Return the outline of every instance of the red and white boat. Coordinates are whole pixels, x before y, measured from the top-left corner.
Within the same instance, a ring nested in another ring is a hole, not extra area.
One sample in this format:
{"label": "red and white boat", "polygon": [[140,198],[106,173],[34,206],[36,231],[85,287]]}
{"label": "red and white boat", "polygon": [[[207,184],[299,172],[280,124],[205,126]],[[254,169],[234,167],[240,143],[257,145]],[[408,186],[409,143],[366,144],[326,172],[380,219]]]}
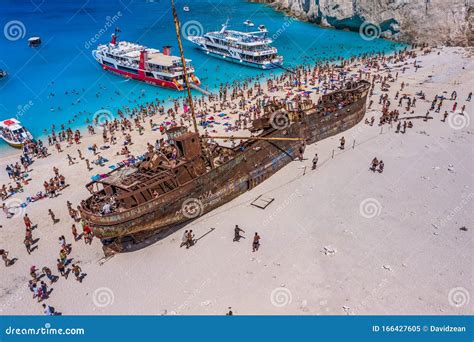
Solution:
{"label": "red and white boat", "polygon": [[34,139],[32,135],[19,121],[14,118],[0,121],[0,138],[13,147],[18,148],[22,148],[24,141],[31,141]]}
{"label": "red and white boat", "polygon": [[[113,34],[109,44],[99,45],[97,49],[92,52],[94,58],[101,64],[104,69],[128,78],[145,82],[149,84],[178,90],[182,90],[186,88],[183,71],[183,67],[180,57],[170,55],[170,46],[163,47],[163,52],[137,44],[124,41],[117,41],[117,34]],[[186,59],[186,63],[187,71],[192,88],[198,88],[200,81],[194,74],[194,68],[191,63],[191,60]]]}

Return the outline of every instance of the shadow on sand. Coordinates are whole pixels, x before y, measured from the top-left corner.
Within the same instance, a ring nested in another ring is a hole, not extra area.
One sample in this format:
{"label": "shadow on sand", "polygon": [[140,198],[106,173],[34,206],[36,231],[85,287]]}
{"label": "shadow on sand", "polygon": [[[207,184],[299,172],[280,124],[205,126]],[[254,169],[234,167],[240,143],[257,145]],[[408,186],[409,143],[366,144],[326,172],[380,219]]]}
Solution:
{"label": "shadow on sand", "polygon": [[[102,240],[103,246],[104,251],[107,256],[114,252],[118,252],[123,253],[133,252],[137,251],[154,244],[174,233],[180,230],[184,227],[190,225],[194,220],[185,223],[166,228],[161,229],[157,232],[151,233],[147,236],[143,237],[139,241],[130,236],[126,236],[122,238],[113,240]],[[210,228],[210,230],[194,240],[196,242],[208,234],[216,228]]]}

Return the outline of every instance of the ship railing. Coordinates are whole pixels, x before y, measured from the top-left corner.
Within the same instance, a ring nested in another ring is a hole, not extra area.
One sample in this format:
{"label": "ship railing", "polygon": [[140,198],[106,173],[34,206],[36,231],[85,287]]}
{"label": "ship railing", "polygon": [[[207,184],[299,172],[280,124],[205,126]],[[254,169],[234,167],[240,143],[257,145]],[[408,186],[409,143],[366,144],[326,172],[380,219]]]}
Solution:
{"label": "ship railing", "polygon": [[102,215],[98,214],[97,211],[93,211],[90,207],[88,208],[83,208],[81,212],[81,217],[87,221],[93,224],[104,225],[113,225],[135,219],[136,218],[142,216],[147,213],[156,208],[157,204],[162,202],[162,198],[158,197],[144,203],[138,204],[137,206],[130,209],[123,210],[119,210],[108,214]]}
{"label": "ship railing", "polygon": [[246,55],[251,56],[263,56],[277,53],[277,49],[275,48],[272,48],[268,49],[250,50],[242,49],[244,50],[238,50],[240,51]]}

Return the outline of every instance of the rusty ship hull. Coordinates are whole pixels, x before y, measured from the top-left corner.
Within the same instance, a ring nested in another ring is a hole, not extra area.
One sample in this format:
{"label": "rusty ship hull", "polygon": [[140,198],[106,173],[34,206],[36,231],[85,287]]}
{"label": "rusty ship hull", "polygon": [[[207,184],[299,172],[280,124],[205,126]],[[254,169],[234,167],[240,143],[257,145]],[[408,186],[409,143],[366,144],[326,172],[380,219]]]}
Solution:
{"label": "rusty ship hull", "polygon": [[[219,207],[258,185],[299,156],[301,141],[295,140],[251,140],[244,144],[239,151],[228,161],[182,184],[163,195],[125,211],[103,215],[86,210],[81,210],[81,217],[91,228],[95,237],[102,239],[113,239],[129,236],[134,237],[184,223]],[[368,82],[360,81],[356,100],[343,108],[329,114],[321,112],[321,108],[314,106],[297,111],[293,114],[298,116],[297,120],[284,129],[272,129],[262,132],[259,137],[276,138],[303,137],[306,144],[311,144],[349,129],[361,121],[366,111],[366,100],[370,86]],[[189,212],[185,208],[186,203],[191,204],[193,209]],[[327,94],[326,100],[330,100],[331,94]]]}

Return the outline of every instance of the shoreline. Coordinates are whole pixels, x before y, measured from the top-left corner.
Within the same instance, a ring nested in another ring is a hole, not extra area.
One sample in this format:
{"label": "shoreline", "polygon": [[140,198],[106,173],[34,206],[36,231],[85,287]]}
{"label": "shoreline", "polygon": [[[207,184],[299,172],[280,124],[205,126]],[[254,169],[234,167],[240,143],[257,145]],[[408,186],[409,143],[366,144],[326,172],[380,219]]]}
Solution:
{"label": "shoreline", "polygon": [[[374,52],[355,54],[349,57],[344,57],[340,59],[331,58],[327,57],[307,64],[301,64],[290,67],[293,69],[303,67],[313,67],[318,64],[328,64],[332,65],[363,56],[374,56],[382,53],[387,56],[393,55],[397,52],[410,47],[407,45],[403,47],[400,45],[399,49],[394,49],[388,52]],[[271,71],[271,75],[264,75],[264,73],[257,75],[233,81],[233,83],[244,83],[249,80],[256,81],[265,82],[272,79],[276,76],[285,74],[287,70],[275,68],[277,69]],[[4,143],[5,147],[0,147],[0,161],[11,157],[20,153],[21,149],[15,149]],[[158,100],[165,105],[163,105],[165,111],[173,107],[173,103],[176,101],[181,102],[186,99],[186,95],[184,91],[181,94],[169,99],[163,100]],[[78,129],[83,137],[87,131],[87,127],[91,122],[88,123],[84,121],[84,123],[65,127],[75,130]],[[219,85],[209,91],[215,95],[221,87],[225,87],[227,83],[220,83]],[[132,108],[127,105],[126,107],[133,111],[150,102],[145,100],[143,103],[137,104]],[[44,142],[46,141],[49,134],[44,133],[35,137],[36,140],[40,139]],[[202,94],[192,95],[195,100],[208,98],[207,96]],[[97,112],[110,111],[106,109],[101,109],[91,114],[93,118]],[[111,114],[116,118],[118,116],[115,112]],[[50,131],[50,128],[42,128],[43,131],[47,130]],[[10,153],[5,153],[5,151],[11,151]],[[124,110],[123,106],[120,110]]]}

